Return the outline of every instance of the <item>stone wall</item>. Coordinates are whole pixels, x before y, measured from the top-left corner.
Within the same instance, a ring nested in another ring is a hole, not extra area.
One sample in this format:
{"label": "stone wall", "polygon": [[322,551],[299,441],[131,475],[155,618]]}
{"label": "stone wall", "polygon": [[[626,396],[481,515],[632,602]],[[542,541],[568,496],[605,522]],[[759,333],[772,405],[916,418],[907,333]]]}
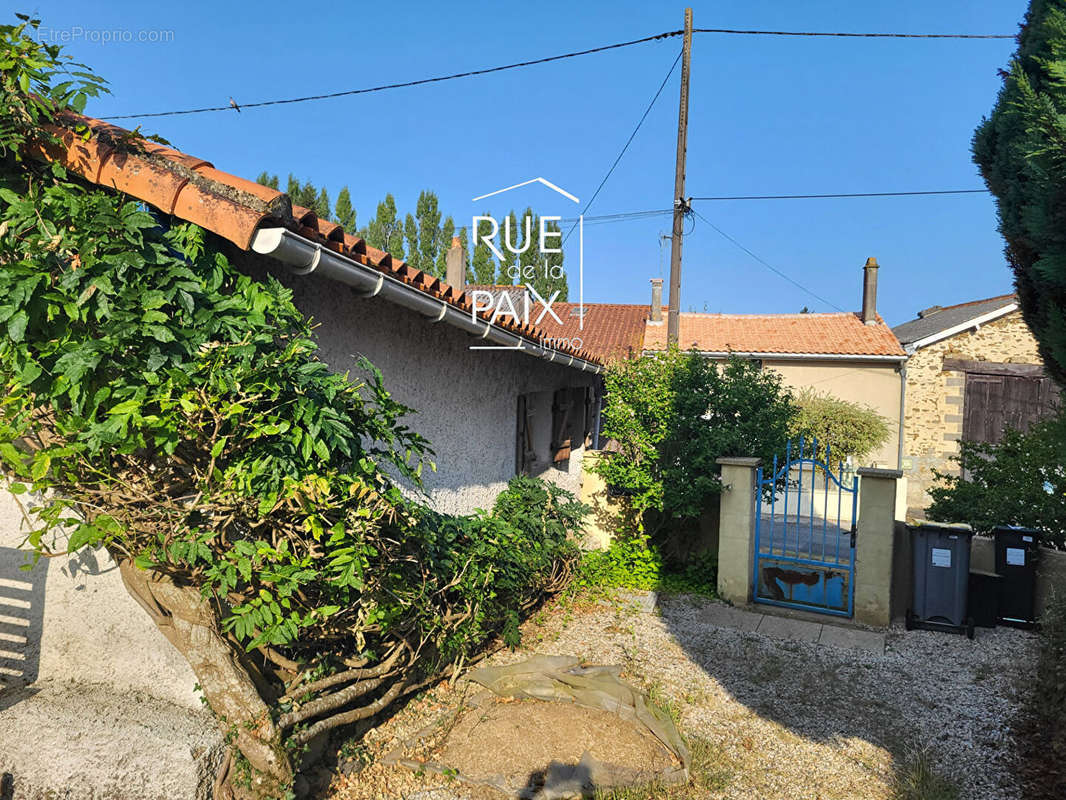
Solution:
{"label": "stone wall", "polygon": [[963,372],[942,370],[945,358],[1002,363],[1041,364],[1034,339],[1017,310],[977,329],[961,333],[918,350],[908,361],[905,406],[903,469],[908,478],[907,506],[911,515],[922,516],[930,501],[928,490],[935,483],[933,468],[943,472],[957,471],[958,466],[949,459],[957,453],[963,429],[963,406],[966,380]]}

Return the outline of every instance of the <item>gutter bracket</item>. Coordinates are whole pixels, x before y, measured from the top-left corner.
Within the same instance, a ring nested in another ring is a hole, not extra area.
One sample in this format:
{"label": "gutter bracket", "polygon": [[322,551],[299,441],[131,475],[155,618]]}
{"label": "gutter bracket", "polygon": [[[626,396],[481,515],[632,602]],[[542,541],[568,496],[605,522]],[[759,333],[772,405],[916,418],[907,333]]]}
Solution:
{"label": "gutter bracket", "polygon": [[300,276],[308,275],[314,272],[317,268],[321,259],[322,251],[322,247],[319,243],[314,243],[314,254],[308,266],[300,268],[291,269],[292,274]]}
{"label": "gutter bracket", "polygon": [[375,286],[372,290],[364,292],[356,292],[357,296],[367,298],[369,298],[377,296],[384,284],[385,280],[384,273],[378,276]]}

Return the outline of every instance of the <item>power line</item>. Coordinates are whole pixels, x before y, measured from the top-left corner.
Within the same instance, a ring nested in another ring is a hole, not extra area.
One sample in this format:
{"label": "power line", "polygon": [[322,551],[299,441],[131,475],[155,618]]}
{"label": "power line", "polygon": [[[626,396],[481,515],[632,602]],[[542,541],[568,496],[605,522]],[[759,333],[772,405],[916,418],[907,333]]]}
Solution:
{"label": "power line", "polygon": [[[684,51],[680,51],[671,66],[668,72],[623,147],[593,194],[582,211],[582,216],[587,212],[626,152],[667,84],[682,56]],[[564,245],[577,226],[576,221],[563,239]]]}
{"label": "power line", "polygon": [[779,269],[770,264],[713,223],[693,208],[693,213],[723,237],[742,250],[755,260],[812,297],[840,312],[846,311],[834,303],[822,297],[801,284]]}
{"label": "power line", "polygon": [[[957,190],[938,190],[818,194],[743,195],[691,197],[691,201],[736,201],[777,200],[853,198],[922,196],[976,194],[988,194],[988,189],[959,189]],[[583,217],[585,224],[602,224],[627,221],[671,214],[673,209],[658,209],[641,211],[621,212]],[[578,217],[560,219],[560,225],[577,224]]]}
{"label": "power line", "polygon": [[935,34],[891,33],[859,32],[819,32],[797,31],[749,30],[735,29],[713,28],[699,28],[692,32],[697,33],[773,36],[810,37],[882,38],[917,39],[1014,39],[1016,34],[993,34],[989,35],[979,34]]}
{"label": "power line", "polygon": [[[558,55],[476,70],[422,79],[316,95],[239,104],[241,109],[255,108],[276,105],[291,104],[373,93],[387,90],[417,86],[494,73],[618,49],[681,35],[682,31],[676,30],[636,39]],[[112,116],[102,118],[106,120],[184,115],[235,110],[233,106],[227,105],[182,110]]]}
{"label": "power line", "polygon": [[[672,209],[651,210],[630,212],[623,212],[583,217],[585,225],[606,224],[617,222],[622,222],[668,215],[673,213]],[[560,225],[572,225],[578,222],[578,217],[560,219]]]}
{"label": "power line", "polygon": [[[587,55],[594,54],[682,35],[683,31],[674,30],[632,40],[546,57],[487,68],[409,81],[315,95],[262,101],[249,103],[234,103],[226,105],[167,111],[117,115],[102,118],[106,120],[133,119],[221,112],[324,100],[429,84],[517,69]],[[695,33],[770,36],[807,37],[890,38],[899,39],[1013,39],[1016,35],[941,34],[779,31],[713,28],[694,29]]]}
{"label": "power line", "polygon": [[689,199],[699,201],[730,201],[753,200],[783,200],[806,199],[855,198],[948,195],[988,193],[988,189],[958,189],[956,190],[939,190],[917,191],[851,193],[821,194],[723,196],[693,197]]}

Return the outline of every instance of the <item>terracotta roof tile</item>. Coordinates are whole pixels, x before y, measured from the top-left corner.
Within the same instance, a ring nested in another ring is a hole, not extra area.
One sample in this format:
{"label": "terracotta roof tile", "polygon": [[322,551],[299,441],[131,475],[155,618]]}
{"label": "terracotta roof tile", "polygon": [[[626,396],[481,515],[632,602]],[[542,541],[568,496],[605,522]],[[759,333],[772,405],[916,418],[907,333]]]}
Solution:
{"label": "terracotta roof tile", "polygon": [[250,247],[252,238],[259,226],[268,216],[265,212],[257,211],[227,198],[202,191],[191,184],[187,184],[178,194],[172,214],[178,217],[206,228],[246,249]]}
{"label": "terracotta roof tile", "polygon": [[[641,305],[598,303],[584,303],[584,326],[579,315],[580,304],[556,301],[551,308],[562,322],[561,326],[549,313],[544,315],[539,325],[539,329],[554,339],[581,340],[583,349],[602,362],[633,357],[642,353],[645,327],[649,306]],[[487,291],[495,295],[505,292],[509,294],[516,309],[521,313],[524,289],[520,286],[503,284],[472,284],[466,286],[466,291]],[[528,329],[536,329],[532,323],[544,308],[538,304],[531,307],[531,320]]]}
{"label": "terracotta roof tile", "polygon": [[[200,225],[248,251],[257,229],[266,224],[283,227],[369,267],[376,268],[432,296],[440,298],[469,313],[472,308],[468,295],[380,250],[369,246],[362,238],[343,231],[338,224],[319,219],[312,210],[292,205],[290,198],[278,191],[216,169],[211,162],[141,138],[136,134],[102,121],[67,112],[60,116],[61,125],[49,128],[59,141],[59,145],[36,143],[27,148],[33,155],[61,163],[90,182],[119,190],[150,204],[164,212]],[[542,343],[554,335],[549,331],[505,318],[495,324]],[[579,351],[557,344],[553,349],[593,361],[600,359],[586,347]],[[91,135],[86,140],[72,128],[87,125]],[[633,340],[634,325],[630,322],[622,339]]]}
{"label": "terracotta roof tile", "polygon": [[[857,312],[830,313],[746,315],[686,313],[680,315],[679,345],[684,349],[695,347],[704,352],[859,355],[904,356],[904,351],[892,331],[879,316],[875,325],[865,325]],[[648,323],[643,346],[649,350],[665,349],[667,336],[666,313],[664,308],[664,323],[654,325]]]}
{"label": "terracotta roof tile", "polygon": [[189,179],[169,170],[166,170],[135,154],[123,153],[114,153],[112,156],[103,160],[97,182],[139,198],[155,206],[168,213],[174,213],[174,205],[179,193]]}
{"label": "terracotta roof tile", "polygon": [[638,356],[644,350],[645,326],[649,311],[648,305],[613,304],[607,303],[584,303],[584,325],[582,327],[579,315],[580,304],[555,302],[551,307],[563,321],[562,327],[547,315],[540,325],[556,336],[567,338],[578,337],[583,341],[583,347],[604,362]]}

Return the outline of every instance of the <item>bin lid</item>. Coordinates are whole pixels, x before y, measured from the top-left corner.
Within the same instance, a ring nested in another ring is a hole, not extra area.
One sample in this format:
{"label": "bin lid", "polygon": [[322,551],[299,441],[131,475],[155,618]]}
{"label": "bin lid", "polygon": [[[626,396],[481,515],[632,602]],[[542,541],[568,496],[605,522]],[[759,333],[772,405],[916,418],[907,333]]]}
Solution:
{"label": "bin lid", "polygon": [[937,522],[925,520],[918,520],[909,526],[913,528],[942,529],[947,529],[956,532],[967,532],[972,533],[973,529],[971,525],[966,523],[957,523]]}
{"label": "bin lid", "polygon": [[1042,535],[1042,531],[1038,529],[1023,526],[1007,525],[996,526],[992,531],[993,535],[1004,533],[1020,534],[1029,536],[1038,537]]}

